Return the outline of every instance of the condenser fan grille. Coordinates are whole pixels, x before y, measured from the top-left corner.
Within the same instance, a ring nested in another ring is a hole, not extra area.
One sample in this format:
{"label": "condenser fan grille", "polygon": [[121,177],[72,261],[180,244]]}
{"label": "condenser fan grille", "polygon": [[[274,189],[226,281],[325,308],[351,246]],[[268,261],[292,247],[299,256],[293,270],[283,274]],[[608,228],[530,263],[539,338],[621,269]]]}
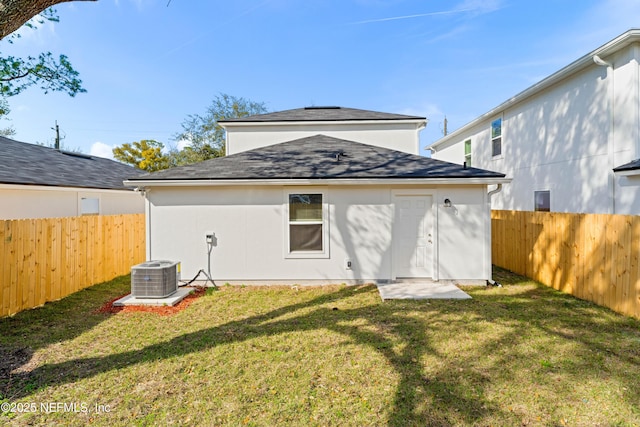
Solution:
{"label": "condenser fan grille", "polygon": [[132,267],[131,274],[132,296],[136,298],[162,298],[170,296],[177,291],[178,279],[178,262],[168,261],[150,261]]}

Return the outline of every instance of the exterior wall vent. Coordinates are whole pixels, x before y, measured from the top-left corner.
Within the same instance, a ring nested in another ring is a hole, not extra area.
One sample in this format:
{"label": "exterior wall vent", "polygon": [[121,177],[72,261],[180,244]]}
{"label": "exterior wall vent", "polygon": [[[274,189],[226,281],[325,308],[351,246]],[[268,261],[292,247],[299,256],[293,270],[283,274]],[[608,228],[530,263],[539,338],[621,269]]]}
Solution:
{"label": "exterior wall vent", "polygon": [[164,298],[173,294],[177,291],[180,269],[180,263],[175,261],[150,261],[136,265],[131,268],[131,295],[135,298]]}

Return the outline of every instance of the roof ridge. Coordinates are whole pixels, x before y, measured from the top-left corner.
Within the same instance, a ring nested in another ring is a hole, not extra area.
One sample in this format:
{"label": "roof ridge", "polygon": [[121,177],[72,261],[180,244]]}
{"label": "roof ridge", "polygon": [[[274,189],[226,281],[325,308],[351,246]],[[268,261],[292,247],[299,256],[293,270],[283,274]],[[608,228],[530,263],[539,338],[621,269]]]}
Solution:
{"label": "roof ridge", "polygon": [[395,178],[399,179],[432,178],[504,178],[505,174],[474,168],[464,168],[463,166],[410,153],[320,134],[317,134],[250,150],[198,163],[143,175],[129,180],[131,184],[137,181],[190,180],[227,180],[240,181],[244,180],[301,179],[382,179]]}

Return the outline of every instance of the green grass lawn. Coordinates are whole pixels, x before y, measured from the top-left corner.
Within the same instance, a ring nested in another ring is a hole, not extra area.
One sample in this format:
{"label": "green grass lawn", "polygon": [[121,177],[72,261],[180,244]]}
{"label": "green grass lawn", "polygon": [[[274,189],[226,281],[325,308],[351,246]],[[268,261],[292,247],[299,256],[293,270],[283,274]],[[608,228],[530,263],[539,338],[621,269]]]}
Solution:
{"label": "green grass lawn", "polygon": [[465,288],[473,300],[441,301],[381,301],[375,286],[277,287],[223,287],[218,291],[211,290],[183,311],[167,317],[149,313],[100,314],[96,311],[107,301],[130,290],[128,276],[90,288],[57,302],[0,321],[0,402],[19,412],[0,412],[0,424],[31,425],[232,425],[236,426],[309,425],[392,425],[473,425],[640,426],[640,322],[558,292],[499,269],[494,278],[505,285],[501,288]]}

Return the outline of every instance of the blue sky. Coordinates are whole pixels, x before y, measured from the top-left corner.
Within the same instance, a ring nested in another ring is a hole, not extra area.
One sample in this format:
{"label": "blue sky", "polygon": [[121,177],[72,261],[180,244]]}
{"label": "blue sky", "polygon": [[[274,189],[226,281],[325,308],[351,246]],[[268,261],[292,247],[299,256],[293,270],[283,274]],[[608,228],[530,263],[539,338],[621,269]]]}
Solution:
{"label": "blue sky", "polygon": [[111,147],[143,139],[156,139],[170,146],[188,114],[204,113],[211,100],[220,92],[265,103],[269,110],[275,111],[314,105],[331,105],[425,116],[430,120],[421,134],[422,148],[441,137],[445,114],[451,132],[517,93],[629,29],[640,26],[640,3],[636,0],[441,0],[206,0],[100,0],[96,2],[63,3],[57,7],[60,23],[46,23],[36,31],[21,29],[24,36],[12,45],[2,40],[1,54],[27,55],[47,51],[66,54],[80,74],[87,92],[74,98],[58,93],[44,94],[34,87],[9,100],[12,113],[0,127],[13,126],[17,132],[15,139],[27,142],[53,143],[53,126],[58,122],[65,147],[107,157]]}

